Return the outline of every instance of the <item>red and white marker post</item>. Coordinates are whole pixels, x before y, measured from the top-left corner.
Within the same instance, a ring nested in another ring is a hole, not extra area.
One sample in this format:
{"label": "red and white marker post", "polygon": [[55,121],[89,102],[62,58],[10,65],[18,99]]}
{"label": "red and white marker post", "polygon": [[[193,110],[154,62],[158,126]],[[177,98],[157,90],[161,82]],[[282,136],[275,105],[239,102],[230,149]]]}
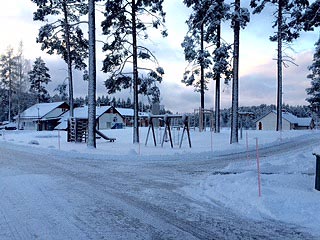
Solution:
{"label": "red and white marker post", "polygon": [[259,151],[258,138],[256,138],[256,154],[257,164],[258,180],[258,192],[260,198],[261,196],[261,185],[260,170],[260,166]]}

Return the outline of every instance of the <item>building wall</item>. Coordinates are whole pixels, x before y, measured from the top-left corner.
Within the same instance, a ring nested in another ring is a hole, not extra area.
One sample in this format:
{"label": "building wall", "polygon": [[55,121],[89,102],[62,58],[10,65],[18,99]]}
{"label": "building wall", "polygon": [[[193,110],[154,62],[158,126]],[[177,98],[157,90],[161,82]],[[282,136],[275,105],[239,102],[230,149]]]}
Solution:
{"label": "building wall", "polygon": [[123,127],[124,123],[124,119],[117,113],[105,113],[99,118],[98,122],[99,126],[99,129],[110,129],[114,127],[117,123],[120,127],[121,124]]}
{"label": "building wall", "polygon": [[37,130],[37,121],[33,120],[21,120],[21,124],[20,122],[22,128],[25,130]]}
{"label": "building wall", "polygon": [[[262,130],[276,130],[276,119],[277,117],[275,113],[271,112],[263,118],[256,122],[256,129],[259,130],[259,123],[261,123]],[[289,122],[283,118],[282,119],[282,130],[288,130],[292,129],[291,126],[290,122]]]}

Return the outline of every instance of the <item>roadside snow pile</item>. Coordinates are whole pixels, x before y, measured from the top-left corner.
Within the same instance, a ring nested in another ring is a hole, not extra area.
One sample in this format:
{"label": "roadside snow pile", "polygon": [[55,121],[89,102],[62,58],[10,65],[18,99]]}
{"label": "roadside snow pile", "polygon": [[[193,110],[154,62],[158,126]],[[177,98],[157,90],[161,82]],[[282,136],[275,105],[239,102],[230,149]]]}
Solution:
{"label": "roadside snow pile", "polygon": [[241,215],[258,220],[268,218],[294,224],[311,229],[315,234],[320,235],[320,209],[319,205],[320,197],[320,192],[314,189],[315,173],[315,158],[312,154],[312,148],[310,151],[297,153],[292,156],[288,156],[284,155],[279,158],[262,158],[260,167],[261,171],[261,197],[258,196],[258,178],[256,162],[250,161],[230,164],[219,173],[213,173],[202,180],[200,180],[193,186],[183,188],[184,191],[193,198],[226,207]]}

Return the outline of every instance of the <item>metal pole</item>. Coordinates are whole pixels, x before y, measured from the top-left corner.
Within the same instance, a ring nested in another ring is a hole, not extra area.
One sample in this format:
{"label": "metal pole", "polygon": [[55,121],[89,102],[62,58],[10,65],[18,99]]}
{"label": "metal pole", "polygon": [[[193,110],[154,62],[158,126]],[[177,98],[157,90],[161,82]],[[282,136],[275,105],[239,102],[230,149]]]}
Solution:
{"label": "metal pole", "polygon": [[320,191],[320,156],[316,155],[316,169],[315,184],[315,189],[319,191]]}
{"label": "metal pole", "polygon": [[60,130],[58,130],[58,148],[60,151]]}
{"label": "metal pole", "polygon": [[246,132],[246,152],[247,160],[249,160],[249,150],[248,137],[248,132]]}
{"label": "metal pole", "polygon": [[260,165],[259,154],[258,139],[257,137],[256,140],[256,154],[257,164],[258,180],[258,192],[260,198],[261,196],[261,185],[260,170]]}

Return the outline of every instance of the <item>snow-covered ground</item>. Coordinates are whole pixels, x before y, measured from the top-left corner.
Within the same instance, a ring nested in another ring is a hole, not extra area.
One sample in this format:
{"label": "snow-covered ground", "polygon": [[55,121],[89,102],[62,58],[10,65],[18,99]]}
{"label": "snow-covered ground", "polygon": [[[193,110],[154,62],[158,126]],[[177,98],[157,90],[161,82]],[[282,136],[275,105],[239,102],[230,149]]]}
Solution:
{"label": "snow-covered ground", "polygon": [[143,156],[155,155],[153,156],[166,155],[164,156],[194,153],[232,151],[245,151],[247,147],[246,138],[248,135],[248,148],[255,148],[256,138],[258,138],[260,144],[267,144],[279,140],[283,140],[308,133],[312,133],[312,131],[285,131],[281,133],[270,131],[257,131],[251,130],[247,131],[243,131],[243,139],[240,139],[239,133],[239,144],[229,145],[230,130],[224,129],[218,134],[209,131],[201,132],[192,129],[190,130],[192,147],[193,148],[189,148],[188,141],[186,134],[184,136],[181,149],[179,146],[179,140],[181,139],[182,129],[178,130],[174,129],[172,133],[174,148],[171,148],[169,141],[165,141],[162,148],[161,143],[164,131],[164,128],[156,129],[155,131],[157,147],[154,147],[151,131],[148,140],[147,147],[145,144],[148,128],[140,128],[140,145],[132,145],[132,128],[124,128],[126,129],[108,130],[101,130],[104,134],[111,138],[116,138],[116,141],[112,143],[103,139],[97,139],[97,149],[92,150],[83,143],[67,143],[66,140],[67,139],[65,131],[14,131],[0,131],[1,136],[0,139],[22,145],[32,145],[36,147],[54,149],[82,153],[89,153],[109,155],[120,155],[137,154]]}
{"label": "snow-covered ground", "polygon": [[[178,143],[181,136],[181,131],[173,131],[174,146],[172,150],[168,141],[164,143],[164,147],[160,146],[163,129],[156,131],[158,146],[154,147],[151,135],[146,147],[145,143],[147,128],[140,128],[141,145],[132,145],[132,128],[117,130],[106,130],[102,132],[111,137],[115,137],[116,141],[112,143],[101,139],[97,139],[97,149],[90,149],[83,143],[66,143],[66,132],[61,132],[8,131],[1,131],[0,142],[9,142],[18,146],[22,145],[31,146],[35,148],[45,148],[57,153],[67,156],[68,154],[77,155],[82,158],[134,160],[154,159],[158,161],[167,161],[171,159],[186,160],[194,158],[205,158],[209,156],[217,156],[240,151],[245,153],[247,149],[251,151],[247,158],[231,161],[228,165],[218,172],[210,172],[199,175],[191,185],[185,186],[178,190],[198,201],[203,201],[211,204],[225,207],[242,216],[257,220],[270,219],[297,225],[304,228],[308,232],[320,238],[320,191],[314,190],[315,170],[315,156],[312,155],[314,146],[310,146],[294,149],[290,152],[271,156],[259,156],[261,177],[261,196],[258,195],[258,178],[257,163],[255,156],[256,143],[258,142],[259,148],[276,145],[299,136],[313,136],[320,133],[316,131],[285,131],[281,133],[270,131],[255,131],[251,130],[243,132],[243,137],[238,144],[229,145],[229,130],[225,129],[218,135],[209,131],[200,133],[191,129],[192,148],[189,148],[187,138],[184,138],[182,148],[179,148]],[[182,160],[179,164],[185,164]]]}

